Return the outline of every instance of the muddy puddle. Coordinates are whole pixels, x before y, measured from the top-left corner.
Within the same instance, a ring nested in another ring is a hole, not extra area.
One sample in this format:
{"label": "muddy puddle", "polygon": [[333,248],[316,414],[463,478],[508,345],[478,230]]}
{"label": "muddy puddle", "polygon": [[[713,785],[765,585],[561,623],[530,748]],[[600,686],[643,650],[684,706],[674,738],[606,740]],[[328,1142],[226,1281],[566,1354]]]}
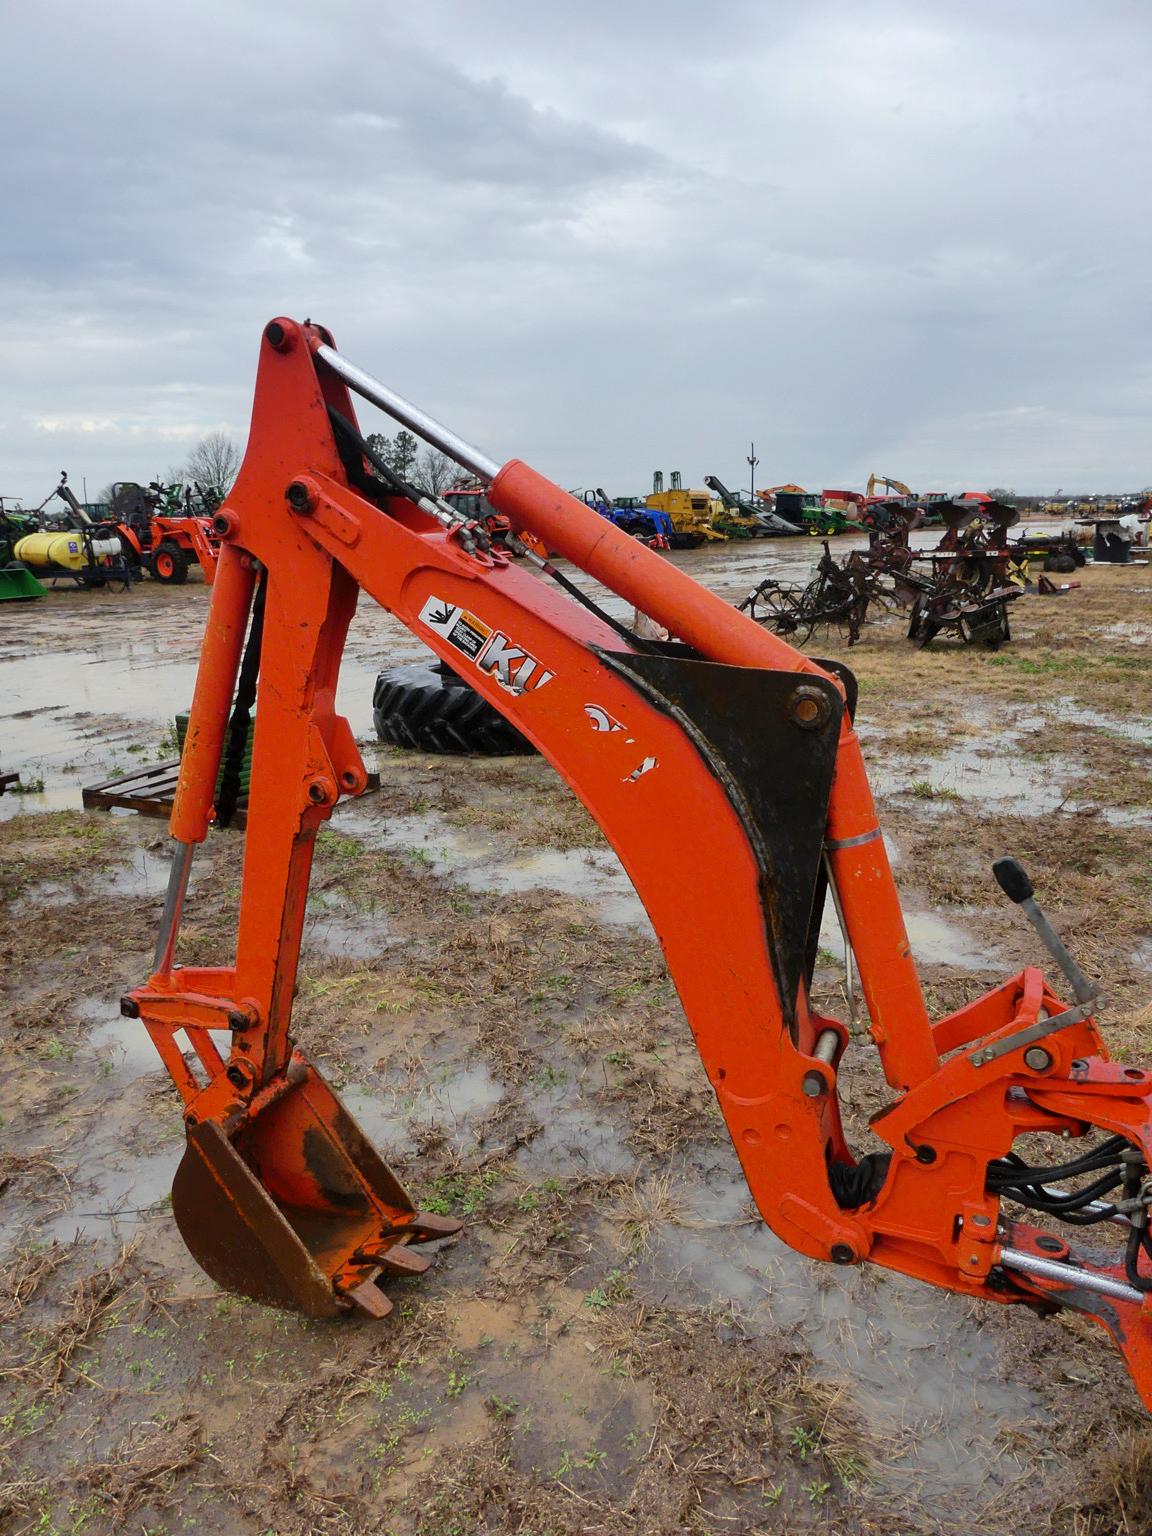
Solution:
{"label": "muddy puddle", "polygon": [[406,1154],[412,1145],[412,1126],[439,1130],[458,1154],[474,1153],[477,1143],[476,1128],[500,1101],[504,1090],[484,1063],[475,1061],[462,1064],[443,1064],[429,1068],[427,1075],[416,1075],[402,1082],[387,1080],[369,1086],[353,1083],[345,1085],[339,1093],[343,1102],[368,1136],[389,1154]]}
{"label": "muddy puddle", "polygon": [[1010,1427],[1037,1429],[1041,1402],[1027,1387],[1003,1376],[1002,1343],[981,1312],[926,1286],[880,1269],[840,1270],[812,1265],[780,1241],[756,1216],[734,1152],[727,1146],[705,1150],[689,1168],[674,1170],[670,1196],[676,1215],[657,1227],[638,1264],[642,1297],[657,1305],[720,1296],[735,1302],[767,1339],[783,1331],[803,1342],[831,1379],[851,1378],[853,1400],[888,1448],[888,1460],[876,1473],[899,1488],[916,1475],[933,1474],[921,1491],[929,1510],[943,1516],[954,1493],[1007,1485],[1025,1463],[1005,1451],[1003,1436]]}
{"label": "muddy puddle", "polygon": [[369,800],[363,806],[335,815],[332,825],[372,847],[415,855],[436,873],[476,891],[521,892],[535,889],[556,891],[588,903],[599,922],[650,929],[647,915],[615,853],[605,849],[509,849],[507,838],[456,827],[436,813],[391,816],[373,811]]}
{"label": "muddy puddle", "polygon": [[1086,730],[1141,745],[1152,744],[1152,725],[1139,718],[1126,720],[1064,700],[1042,713],[1028,712],[1009,722],[968,718],[964,735],[930,751],[902,752],[898,737],[889,747],[878,731],[862,731],[871,782],[878,796],[911,796],[937,807],[950,798],[986,805],[990,812],[1041,818],[1059,812],[1071,815],[1087,811],[1117,825],[1139,824],[1151,819],[1145,809],[1108,804],[1109,782],[1080,755],[1086,744]]}
{"label": "muddy puddle", "polygon": [[[332,825],[372,846],[395,852],[414,853],[436,873],[478,891],[523,891],[539,889],[563,894],[587,903],[591,917],[608,926],[627,926],[651,933],[651,925],[641,902],[614,851],[602,849],[545,850],[510,850],[498,835],[489,838],[455,827],[435,812],[391,817],[370,812],[368,803],[335,818]],[[977,945],[961,924],[928,911],[906,910],[906,926],[918,962],[981,969],[995,961],[995,955]],[[827,904],[820,932],[820,946],[837,957],[843,953],[843,937],[833,904]],[[370,948],[369,924],[365,921],[363,943]]]}
{"label": "muddy puddle", "polygon": [[69,904],[82,897],[100,896],[161,898],[167,889],[170,866],[170,856],[160,822],[157,827],[159,848],[154,850],[139,848],[127,852],[128,863],[104,863],[98,868],[75,874],[68,879],[52,879],[35,883],[26,893],[26,899],[52,906]]}
{"label": "muddy puddle", "polygon": [[98,1080],[116,1088],[122,1088],[150,1074],[165,1074],[165,1068],[141,1021],[121,1017],[119,994],[79,1000],[73,1007],[82,1024],[90,1027],[82,1039],[80,1049],[95,1067]]}
{"label": "muddy puddle", "polygon": [[302,945],[302,953],[306,962],[310,957],[346,960],[368,960],[397,940],[390,930],[386,913],[377,907],[366,912],[344,893],[326,891],[310,896],[305,921]]}
{"label": "muddy puddle", "polygon": [[516,1152],[516,1164],[523,1172],[539,1176],[578,1177],[589,1175],[631,1175],[636,1169],[636,1159],[626,1142],[622,1128],[607,1116],[596,1112],[585,1102],[577,1082],[561,1080],[547,1083],[531,1092],[526,1098],[526,1109],[529,1116],[540,1128],[527,1145]]}

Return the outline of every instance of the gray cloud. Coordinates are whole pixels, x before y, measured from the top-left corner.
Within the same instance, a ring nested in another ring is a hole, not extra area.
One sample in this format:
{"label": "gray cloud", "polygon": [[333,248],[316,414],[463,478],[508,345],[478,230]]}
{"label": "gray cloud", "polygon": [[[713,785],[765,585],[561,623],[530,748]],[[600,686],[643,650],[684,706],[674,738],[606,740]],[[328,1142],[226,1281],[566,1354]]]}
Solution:
{"label": "gray cloud", "polygon": [[438,0],[419,7],[340,0],[321,14],[305,3],[46,4],[0,7],[7,63],[0,126],[7,152],[0,166],[0,293],[7,319],[0,385],[0,492],[43,496],[62,465],[90,485],[160,472],[206,430],[244,432],[260,327],[275,312],[323,318],[349,353],[494,453],[524,456],[562,482],[641,492],[656,465],[744,480],[746,440],[756,437],[761,480],[859,484],[872,468],[938,488],[1007,483],[1023,489],[1147,483],[1150,408],[1146,63],[1152,20],[1142,4],[820,3],[805,7],[761,3],[529,6],[521,0]]}

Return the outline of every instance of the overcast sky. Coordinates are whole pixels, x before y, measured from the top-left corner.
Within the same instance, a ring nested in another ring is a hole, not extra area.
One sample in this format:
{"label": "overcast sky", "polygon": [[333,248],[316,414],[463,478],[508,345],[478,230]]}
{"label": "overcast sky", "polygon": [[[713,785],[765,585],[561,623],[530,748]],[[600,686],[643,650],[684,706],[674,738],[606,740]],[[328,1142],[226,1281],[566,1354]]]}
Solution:
{"label": "overcast sky", "polygon": [[953,0],[949,3],[585,0],[576,6],[512,0],[276,0],[35,0],[0,0],[0,302],[0,492],[41,501],[62,467],[93,496],[110,478],[148,479],[176,464],[208,430],[245,434],[261,325],[278,313],[323,320],[347,354],[499,459],[519,455],[564,484],[643,494],[655,466],[746,484],[749,439],[761,458],[756,482],[856,487],[875,469],[925,489],[1137,487],[1152,483],[1152,236],[1149,116],[1152,9],[1145,0]]}

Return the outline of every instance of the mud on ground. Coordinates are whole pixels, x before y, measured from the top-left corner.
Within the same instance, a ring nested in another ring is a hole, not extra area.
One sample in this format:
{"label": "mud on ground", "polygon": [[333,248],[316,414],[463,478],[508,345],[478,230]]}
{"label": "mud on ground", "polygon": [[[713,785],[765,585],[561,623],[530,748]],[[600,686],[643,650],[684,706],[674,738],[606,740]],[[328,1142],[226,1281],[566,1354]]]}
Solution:
{"label": "mud on ground", "polygon": [[[320,837],[297,1011],[298,1037],[426,1207],[465,1218],[422,1281],[391,1284],[396,1309],[387,1323],[311,1323],[221,1295],[190,1261],[174,1229],[166,1193],[182,1147],[178,1101],[139,1027],[117,1017],[118,995],[146,975],[168,862],[162,823],[62,808],[67,729],[46,758],[45,810],[0,821],[0,978],[4,1064],[0,1091],[0,1530],[22,1532],[384,1533],[819,1532],[1149,1532],[1152,1438],[1119,1358],[1084,1324],[962,1302],[878,1271],[822,1268],[785,1250],[758,1221],[643,911],[594,825],[539,759],[462,762],[379,752],[380,791],[340,810]],[[1038,954],[1035,940],[989,878],[993,856],[1019,855],[1075,955],[1106,982],[1108,1040],[1135,1061],[1152,1058],[1152,657],[1147,621],[1151,577],[1139,568],[1086,570],[1079,592],[1016,603],[1013,644],[998,654],[908,647],[897,622],[873,627],[847,658],[861,679],[860,723],[931,1007],[949,1010]],[[130,642],[155,660],[147,705],[122,695],[116,725],[121,750],[163,751],[166,664],[186,666],[203,617],[203,593],[140,593]],[[181,954],[202,963],[228,960],[240,877],[240,838],[220,833],[198,861]],[[79,656],[92,646],[132,672],[88,595],[58,600],[79,622],[62,640],[44,612],[21,631],[8,614],[0,645]],[[861,1146],[880,1092],[871,1047],[857,1037],[843,1072],[850,1133]],[[823,1005],[846,1016],[838,933],[827,928],[816,981]],[[728,598],[743,595],[754,556],[707,561],[693,567]],[[396,640],[389,620],[364,614],[353,636],[359,673]]]}

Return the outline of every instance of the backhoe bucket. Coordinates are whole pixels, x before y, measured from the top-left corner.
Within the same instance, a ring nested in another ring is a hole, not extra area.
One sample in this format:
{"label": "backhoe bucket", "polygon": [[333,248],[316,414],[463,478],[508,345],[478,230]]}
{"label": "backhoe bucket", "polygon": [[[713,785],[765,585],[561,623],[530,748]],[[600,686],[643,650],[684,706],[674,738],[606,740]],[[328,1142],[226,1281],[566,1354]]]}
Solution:
{"label": "backhoe bucket", "polygon": [[186,1149],[173,1183],[172,1200],[176,1223],[193,1257],[219,1286],[254,1300],[314,1316],[332,1316],[356,1307],[374,1317],[386,1316],[392,1304],[377,1283],[386,1275],[419,1275],[430,1262],[408,1246],[447,1236],[461,1229],[459,1221],[416,1211],[403,1187],[317,1072],[297,1054],[285,1075],[260,1093],[247,1109],[222,1121],[188,1119]]}
{"label": "backhoe bucket", "polygon": [[20,564],[14,563],[0,567],[0,602],[37,599],[45,596],[47,590],[31,571]]}

